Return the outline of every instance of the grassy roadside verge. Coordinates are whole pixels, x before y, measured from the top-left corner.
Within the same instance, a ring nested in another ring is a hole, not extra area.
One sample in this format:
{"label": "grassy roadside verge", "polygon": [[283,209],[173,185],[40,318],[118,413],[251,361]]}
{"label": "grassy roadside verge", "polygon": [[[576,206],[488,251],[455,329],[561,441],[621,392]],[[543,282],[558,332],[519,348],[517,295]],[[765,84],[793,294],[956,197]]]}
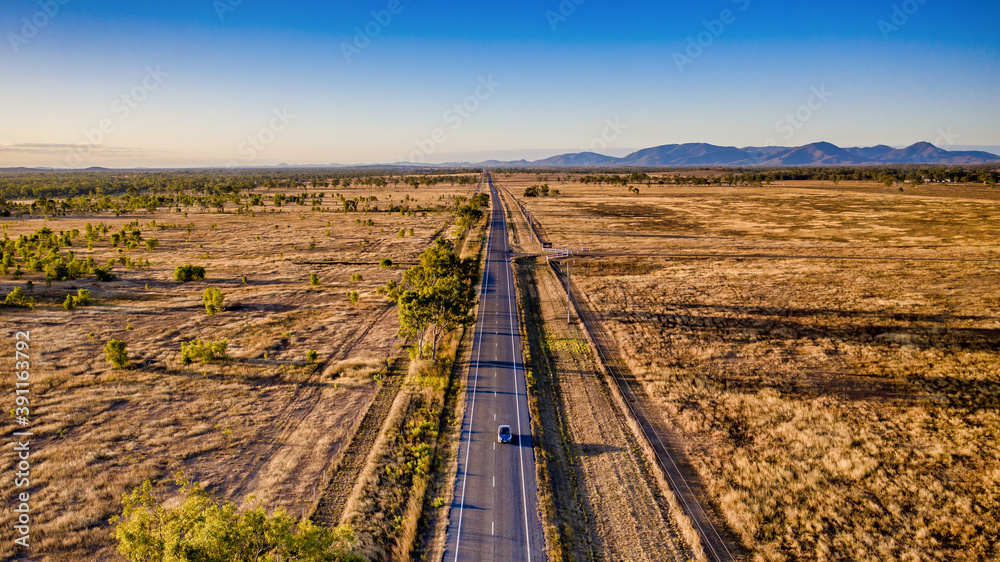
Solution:
{"label": "grassy roadside verge", "polygon": [[515,262],[515,283],[521,332],[532,431],[536,446],[536,477],[538,484],[538,500],[550,561],[596,559],[596,552],[590,538],[589,527],[593,518],[584,498],[579,495],[578,473],[574,467],[565,425],[558,402],[557,378],[553,376],[551,351],[547,345],[544,321],[541,316],[534,274],[538,258],[518,258]]}
{"label": "grassy roadside verge", "polygon": [[[600,362],[583,328],[565,326],[553,309],[555,301],[564,302],[555,273],[536,258],[526,257],[514,261],[526,367],[535,392],[532,398],[532,421],[538,428],[539,499],[552,559],[626,559],[687,560],[700,551],[699,540],[658,470],[642,436],[633,425],[604,377]],[[504,206],[518,208],[517,220],[528,221],[524,210],[513,195],[505,191]],[[591,443],[593,430],[601,427],[600,443]]]}
{"label": "grassy roadside verge", "polygon": [[[463,331],[460,338],[454,341],[455,347],[451,369],[451,375],[444,397],[444,407],[439,420],[439,434],[433,469],[425,496],[423,508],[412,550],[414,559],[427,560],[440,560],[444,552],[457,472],[462,420],[465,414],[466,396],[465,390],[471,364],[469,353],[475,336],[476,326]],[[482,270],[482,254],[485,249],[487,224],[483,223],[460,234],[459,255],[463,258],[475,256],[480,261]],[[474,313],[478,317],[478,304]]]}
{"label": "grassy roadside verge", "polygon": [[[536,456],[535,469],[538,488],[537,500],[546,543],[545,550],[551,561],[596,559],[596,554],[589,540],[588,525],[592,517],[583,499],[578,494],[577,472],[572,469],[572,460],[566,453],[565,428],[557,402],[559,394],[553,387],[550,352],[547,348],[533,272],[537,258],[517,258],[512,265],[521,338],[532,435]],[[532,240],[524,214],[503,186],[498,186],[499,198],[506,212],[508,224],[508,236],[513,249],[523,251]]]}
{"label": "grassy roadside verge", "polygon": [[413,361],[385,423],[344,511],[341,521],[350,523],[356,534],[356,550],[368,559],[384,559],[405,560],[409,558],[409,547],[414,535],[438,434],[437,429],[447,375],[446,365]]}
{"label": "grassy roadside verge", "polygon": [[354,484],[367,464],[367,460],[379,436],[409,368],[409,361],[397,357],[384,373],[375,397],[355,431],[343,454],[328,471],[328,479],[314,507],[311,519],[335,527],[340,521]]}
{"label": "grassy roadside verge", "polygon": [[475,331],[471,329],[464,331],[452,369],[450,383],[445,393],[443,410],[440,417],[438,442],[434,463],[424,499],[422,512],[412,550],[414,559],[427,560],[440,560],[444,552],[458,466],[458,454],[461,431],[461,421],[465,413],[464,386],[470,366],[469,353]]}
{"label": "grassy roadside verge", "polygon": [[[442,342],[438,361],[411,359],[405,378],[346,503],[340,522],[350,524],[356,535],[356,551],[369,559],[388,560],[428,559],[427,552],[444,543],[435,539],[447,525],[447,501],[441,496],[451,494],[448,477],[454,477],[458,430],[456,419],[460,420],[462,373],[467,363],[464,356],[473,330],[461,328],[447,335]],[[457,233],[457,252],[464,256],[479,256],[482,250],[484,226],[479,225]]]}
{"label": "grassy roadside verge", "polygon": [[565,324],[565,300],[561,299],[560,287],[552,271],[536,257],[524,257],[515,261],[516,283],[527,367],[530,372],[532,420],[536,428],[539,488],[539,499],[552,560],[648,560],[684,562],[694,558],[696,550],[687,543],[681,513],[664,490],[640,442],[619,409],[579,326]]}

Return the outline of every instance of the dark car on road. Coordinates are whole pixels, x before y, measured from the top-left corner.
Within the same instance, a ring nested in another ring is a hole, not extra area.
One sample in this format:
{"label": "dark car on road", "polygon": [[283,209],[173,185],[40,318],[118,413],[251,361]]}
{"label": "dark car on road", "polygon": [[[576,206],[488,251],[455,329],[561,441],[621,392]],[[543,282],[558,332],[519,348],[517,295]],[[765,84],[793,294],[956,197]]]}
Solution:
{"label": "dark car on road", "polygon": [[509,425],[501,425],[498,429],[498,443],[512,443],[512,434],[511,429]]}

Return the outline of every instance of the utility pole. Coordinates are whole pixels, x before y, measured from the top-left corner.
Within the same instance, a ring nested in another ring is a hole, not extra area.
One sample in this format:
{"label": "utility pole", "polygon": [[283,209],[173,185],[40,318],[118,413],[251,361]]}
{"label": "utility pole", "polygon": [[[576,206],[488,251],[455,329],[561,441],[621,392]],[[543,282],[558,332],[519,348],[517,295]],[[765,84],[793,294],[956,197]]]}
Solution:
{"label": "utility pole", "polygon": [[570,268],[571,260],[567,260],[563,262],[565,264],[566,282],[567,310],[567,324],[571,324],[571,300],[570,277]]}
{"label": "utility pole", "polygon": [[570,313],[570,308],[571,304],[570,299],[570,263],[568,262],[566,263],[567,283],[567,324],[571,324]]}

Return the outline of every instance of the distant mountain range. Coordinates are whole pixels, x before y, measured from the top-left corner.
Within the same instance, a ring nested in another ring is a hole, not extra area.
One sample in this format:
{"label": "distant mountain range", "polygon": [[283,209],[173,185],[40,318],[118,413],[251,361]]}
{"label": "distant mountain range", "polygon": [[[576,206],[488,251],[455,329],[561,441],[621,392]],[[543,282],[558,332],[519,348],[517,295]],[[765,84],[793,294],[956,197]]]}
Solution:
{"label": "distant mountain range", "polygon": [[920,142],[906,148],[898,149],[883,145],[866,148],[842,148],[827,142],[819,142],[797,147],[749,147],[741,148],[700,143],[672,144],[639,150],[621,158],[612,157],[592,152],[569,153],[534,161],[487,161],[475,165],[485,167],[676,167],[715,166],[827,166],[913,164],[956,165],[983,164],[1000,161],[1000,155],[979,151],[947,151],[926,142]]}
{"label": "distant mountain range", "polygon": [[[246,168],[309,169],[326,168],[361,169],[414,168],[586,168],[615,167],[740,167],[763,166],[775,167],[810,166],[867,166],[913,164],[940,165],[968,165],[1000,163],[1000,155],[982,151],[947,151],[925,141],[900,149],[884,145],[862,148],[842,148],[827,142],[818,142],[798,147],[749,147],[741,148],[700,143],[670,144],[640,150],[623,157],[614,157],[592,152],[568,153],[532,161],[523,159],[511,161],[489,160],[475,163],[465,162],[449,162],[438,164],[403,162],[375,164],[322,164],[294,165],[283,163],[273,166],[247,166]],[[0,173],[19,173],[53,171],[49,168],[23,168],[0,168]],[[84,171],[106,171],[108,168],[92,167]],[[141,170],[151,170],[156,168],[133,168]],[[201,169],[217,169],[210,166]]]}

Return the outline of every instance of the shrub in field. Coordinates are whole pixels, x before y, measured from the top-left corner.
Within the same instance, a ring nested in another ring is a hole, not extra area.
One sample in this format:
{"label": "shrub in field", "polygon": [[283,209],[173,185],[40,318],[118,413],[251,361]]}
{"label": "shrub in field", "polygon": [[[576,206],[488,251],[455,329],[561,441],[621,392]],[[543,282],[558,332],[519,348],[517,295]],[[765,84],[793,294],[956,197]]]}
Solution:
{"label": "shrub in field", "polygon": [[181,343],[181,360],[183,364],[188,365],[197,360],[204,364],[206,364],[214,360],[227,358],[228,341],[225,339],[213,342],[212,341],[196,340]]}
{"label": "shrub in field", "polygon": [[22,287],[16,287],[7,294],[4,303],[5,306],[16,307],[25,307],[32,308],[35,306],[35,302],[34,298],[25,296]]}
{"label": "shrub in field", "polygon": [[387,258],[382,258],[379,263],[379,266],[384,269],[392,268],[393,264],[393,263],[391,259]]}
{"label": "shrub in field", "polygon": [[126,342],[112,339],[107,342],[104,351],[106,360],[114,365],[118,369],[123,369],[130,365],[130,360],[128,355]]}
{"label": "shrub in field", "polygon": [[205,290],[203,294],[203,301],[208,315],[212,315],[221,310],[224,302],[224,295],[221,290],[216,287],[210,287]]}
{"label": "shrub in field", "polygon": [[314,273],[310,273],[310,285],[312,286],[316,286],[320,285],[320,280],[318,274]]}
{"label": "shrub in field", "polygon": [[206,272],[204,267],[195,265],[184,265],[176,267],[174,274],[175,281],[182,282],[188,282],[196,280],[205,280]]}
{"label": "shrub in field", "polygon": [[307,362],[312,363],[313,363],[317,360],[318,356],[318,352],[315,350],[311,350],[311,349],[306,351],[306,358]]}
{"label": "shrub in field", "polygon": [[84,276],[88,269],[86,262],[78,261],[71,259],[68,263],[63,257],[56,257],[43,266],[47,281],[59,281],[75,279]]}
{"label": "shrub in field", "polygon": [[91,271],[95,276],[99,282],[108,282],[116,280],[117,276],[111,273],[110,274],[111,267],[104,268],[97,266],[91,269]]}
{"label": "shrub in field", "polygon": [[300,521],[288,515],[283,507],[279,507],[269,516],[263,506],[241,512],[233,502],[220,504],[196,482],[192,484],[178,476],[182,502],[174,508],[165,508],[160,499],[154,496],[151,482],[147,481],[122,498],[122,513],[111,518],[118,551],[124,557],[132,562],[155,560],[299,560],[341,562],[364,560],[352,552],[354,534],[349,526],[328,527],[305,520]]}
{"label": "shrub in field", "polygon": [[359,293],[356,291],[347,291],[347,296],[351,302],[351,303],[355,303],[359,302]]}
{"label": "shrub in field", "polygon": [[147,239],[146,241],[145,239],[145,244],[148,251],[152,251],[156,249],[158,247],[159,243],[158,239]]}
{"label": "shrub in field", "polygon": [[350,278],[352,282],[361,282],[365,279],[363,279],[363,275],[359,273],[360,274],[352,274]]}

